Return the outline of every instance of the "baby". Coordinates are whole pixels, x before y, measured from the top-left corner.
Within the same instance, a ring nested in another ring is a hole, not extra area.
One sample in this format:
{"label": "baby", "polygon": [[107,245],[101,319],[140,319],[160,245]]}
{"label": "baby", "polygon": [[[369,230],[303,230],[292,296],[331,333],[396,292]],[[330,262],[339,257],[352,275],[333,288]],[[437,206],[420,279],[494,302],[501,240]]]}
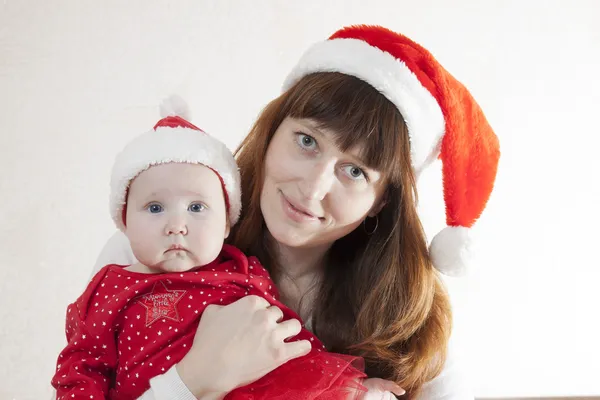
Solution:
{"label": "baby", "polygon": [[[284,320],[300,317],[279,301],[277,291],[267,272],[255,257],[248,257],[235,247],[223,244],[241,211],[240,175],[233,156],[225,145],[179,116],[164,115],[152,131],[142,134],[127,145],[117,158],[112,171],[110,208],[114,223],[126,234],[138,263],[129,266],[107,265],[94,276],[83,294],[67,309],[66,332],[68,344],[58,357],[57,371],[51,383],[57,390],[57,399],[136,399],[149,389],[151,378],[163,374],[180,361],[190,348],[203,311],[210,304],[227,305],[247,295],[260,296],[283,311]],[[365,391],[360,383],[365,376],[360,370],[360,359],[326,352],[318,339],[303,328],[292,340],[309,340],[313,348],[308,355],[292,360],[253,383],[230,392],[225,399],[272,399],[283,398],[322,399],[344,399]]]}

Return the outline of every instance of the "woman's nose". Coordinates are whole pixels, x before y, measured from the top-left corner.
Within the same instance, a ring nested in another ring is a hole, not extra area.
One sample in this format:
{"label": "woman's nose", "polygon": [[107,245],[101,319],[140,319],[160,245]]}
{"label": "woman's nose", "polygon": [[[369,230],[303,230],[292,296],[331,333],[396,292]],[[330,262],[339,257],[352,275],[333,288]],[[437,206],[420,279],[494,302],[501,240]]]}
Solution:
{"label": "woman's nose", "polygon": [[304,172],[303,177],[299,185],[299,190],[306,200],[323,200],[330,191],[335,179],[335,164],[334,160],[329,162],[316,162]]}

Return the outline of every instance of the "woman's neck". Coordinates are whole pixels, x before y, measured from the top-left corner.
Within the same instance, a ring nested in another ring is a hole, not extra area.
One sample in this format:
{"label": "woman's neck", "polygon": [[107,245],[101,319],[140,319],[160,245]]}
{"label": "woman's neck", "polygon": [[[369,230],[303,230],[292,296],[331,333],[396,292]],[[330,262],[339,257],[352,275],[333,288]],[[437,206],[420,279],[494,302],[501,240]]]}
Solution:
{"label": "woman's neck", "polygon": [[325,246],[309,248],[294,248],[276,242],[273,247],[275,262],[277,263],[279,272],[275,282],[279,290],[283,302],[299,314],[302,318],[306,320],[312,311],[314,300],[318,292],[318,285],[325,267],[327,254],[330,246]]}
{"label": "woman's neck", "polygon": [[304,280],[313,276],[319,273],[325,268],[326,256],[330,246],[313,248],[294,248],[275,242],[274,251],[275,260],[283,274],[294,280]]}

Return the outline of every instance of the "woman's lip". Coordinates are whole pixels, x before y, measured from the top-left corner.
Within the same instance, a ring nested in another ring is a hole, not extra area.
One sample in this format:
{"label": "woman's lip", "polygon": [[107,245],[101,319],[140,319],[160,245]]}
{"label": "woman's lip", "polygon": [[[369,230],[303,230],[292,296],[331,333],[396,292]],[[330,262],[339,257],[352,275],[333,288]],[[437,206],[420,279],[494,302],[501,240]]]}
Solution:
{"label": "woman's lip", "polygon": [[284,208],[289,217],[298,222],[304,222],[317,221],[321,219],[312,214],[297,206],[293,203],[281,192],[280,192]]}

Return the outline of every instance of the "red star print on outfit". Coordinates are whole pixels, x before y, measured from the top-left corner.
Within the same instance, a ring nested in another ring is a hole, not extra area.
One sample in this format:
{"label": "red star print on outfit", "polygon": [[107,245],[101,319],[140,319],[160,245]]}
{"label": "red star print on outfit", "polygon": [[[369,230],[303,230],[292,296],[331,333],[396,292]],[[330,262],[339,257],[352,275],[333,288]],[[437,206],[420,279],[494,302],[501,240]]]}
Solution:
{"label": "red star print on outfit", "polygon": [[146,308],[146,326],[148,327],[161,318],[169,319],[179,323],[179,315],[177,309],[177,304],[186,293],[186,290],[169,290],[163,281],[155,283],[150,293],[141,296],[137,303],[139,303]]}
{"label": "red star print on outfit", "polygon": [[[145,274],[129,271],[118,265],[107,265],[95,275],[85,292],[67,309],[66,330],[68,344],[59,356],[52,384],[57,390],[57,400],[103,399],[120,400],[138,399],[149,387],[149,379],[166,372],[184,357],[191,346],[203,311],[210,304],[227,305],[247,295],[258,295],[282,309],[285,320],[299,317],[290,309],[277,300],[279,295],[267,272],[254,257],[248,258],[236,247],[225,245],[219,257],[209,265],[183,273]],[[358,380],[366,376],[362,373],[362,359],[326,352],[320,341],[309,330],[303,329],[293,340],[309,340],[313,346],[311,352],[306,356],[290,361],[251,384],[234,390],[226,396],[225,400],[310,399],[328,400],[345,399],[349,389],[363,389]]]}

